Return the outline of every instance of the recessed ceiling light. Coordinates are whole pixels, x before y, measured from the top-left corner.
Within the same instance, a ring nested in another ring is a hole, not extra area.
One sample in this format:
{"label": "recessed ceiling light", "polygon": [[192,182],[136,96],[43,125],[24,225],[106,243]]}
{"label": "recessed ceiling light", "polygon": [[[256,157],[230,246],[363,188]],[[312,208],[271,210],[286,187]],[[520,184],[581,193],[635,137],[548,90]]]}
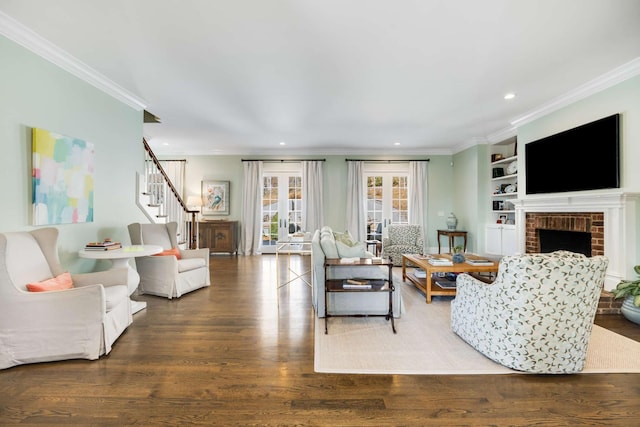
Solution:
{"label": "recessed ceiling light", "polygon": [[506,100],[510,100],[516,97],[515,93],[508,93],[504,95],[504,99]]}
{"label": "recessed ceiling light", "polygon": [[282,146],[286,145],[287,144],[283,141],[282,141],[278,144]]}
{"label": "recessed ceiling light", "polygon": [[393,143],[395,144],[393,145],[397,146],[401,145],[401,143],[397,141]]}
{"label": "recessed ceiling light", "polygon": [[169,143],[165,142],[161,144],[164,146],[169,146]]}

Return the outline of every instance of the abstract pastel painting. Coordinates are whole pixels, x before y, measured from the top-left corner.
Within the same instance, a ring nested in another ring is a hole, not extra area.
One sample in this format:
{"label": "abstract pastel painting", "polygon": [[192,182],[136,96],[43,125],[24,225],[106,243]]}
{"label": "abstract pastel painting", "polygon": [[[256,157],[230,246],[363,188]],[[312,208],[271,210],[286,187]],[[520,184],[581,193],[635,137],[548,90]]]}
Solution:
{"label": "abstract pastel painting", "polygon": [[94,148],[93,144],[83,140],[54,133],[44,129],[34,128],[32,140],[33,167],[32,174],[33,184],[32,189],[33,225],[44,225],[78,223],[93,222],[94,208]]}

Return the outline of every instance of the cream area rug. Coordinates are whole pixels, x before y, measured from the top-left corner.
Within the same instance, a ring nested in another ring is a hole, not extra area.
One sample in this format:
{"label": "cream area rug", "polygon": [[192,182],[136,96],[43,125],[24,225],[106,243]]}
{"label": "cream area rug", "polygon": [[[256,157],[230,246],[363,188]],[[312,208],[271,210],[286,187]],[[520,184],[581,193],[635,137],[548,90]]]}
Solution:
{"label": "cream area rug", "polygon": [[[450,330],[450,298],[444,297],[436,298],[427,306],[423,295],[410,285],[400,283],[404,306],[401,318],[395,319],[397,334],[393,334],[390,323],[383,317],[329,318],[328,335],[324,335],[324,319],[316,318],[315,331],[315,371],[326,373],[383,374],[426,374],[430,375],[449,374],[506,374],[521,373],[498,364],[478,352]],[[640,373],[640,343],[594,325],[589,345],[586,366],[582,373]]]}

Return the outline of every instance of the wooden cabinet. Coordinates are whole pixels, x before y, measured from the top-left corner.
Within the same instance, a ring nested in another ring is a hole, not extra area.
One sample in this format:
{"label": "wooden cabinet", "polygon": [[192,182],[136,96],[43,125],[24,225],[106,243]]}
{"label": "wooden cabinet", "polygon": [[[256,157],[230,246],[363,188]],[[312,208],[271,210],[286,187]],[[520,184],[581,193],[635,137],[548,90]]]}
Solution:
{"label": "wooden cabinet", "polygon": [[486,231],[486,245],[485,249],[487,253],[497,255],[512,255],[516,253],[516,230],[515,225],[501,224],[488,224]]}
{"label": "wooden cabinet", "polygon": [[199,248],[209,248],[211,253],[232,253],[237,254],[238,228],[237,221],[213,220],[215,221],[207,221],[199,222]]}

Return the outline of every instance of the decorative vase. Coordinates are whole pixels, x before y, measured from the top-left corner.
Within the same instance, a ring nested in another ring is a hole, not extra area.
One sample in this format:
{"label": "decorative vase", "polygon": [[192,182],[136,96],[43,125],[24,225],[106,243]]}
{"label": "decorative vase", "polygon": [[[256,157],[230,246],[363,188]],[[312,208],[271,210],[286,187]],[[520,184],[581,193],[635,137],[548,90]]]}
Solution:
{"label": "decorative vase", "polygon": [[457,225],[458,221],[456,216],[455,216],[453,212],[451,212],[446,221],[447,226],[449,230],[456,230]]}
{"label": "decorative vase", "polygon": [[455,263],[463,263],[465,260],[465,258],[463,254],[461,253],[454,253],[452,257],[452,262]]}
{"label": "decorative vase", "polygon": [[627,296],[623,302],[621,309],[623,316],[628,320],[632,322],[640,325],[640,307],[635,306],[633,302],[634,296]]}

